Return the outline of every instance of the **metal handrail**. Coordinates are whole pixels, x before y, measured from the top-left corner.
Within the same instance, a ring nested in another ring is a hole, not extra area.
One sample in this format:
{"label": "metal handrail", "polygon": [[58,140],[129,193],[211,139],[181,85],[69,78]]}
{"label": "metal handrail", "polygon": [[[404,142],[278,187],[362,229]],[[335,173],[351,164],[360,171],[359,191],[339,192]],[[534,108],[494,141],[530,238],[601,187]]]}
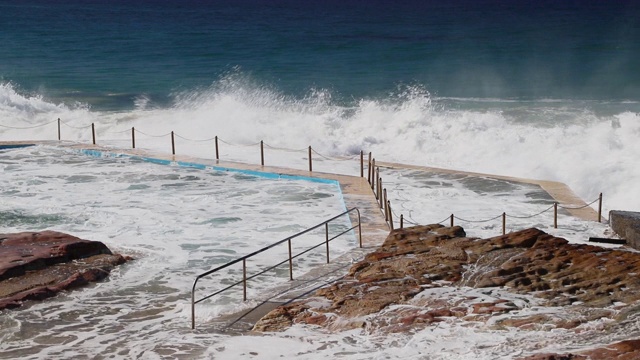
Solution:
{"label": "metal handrail", "polygon": [[[278,267],[287,262],[289,263],[289,272],[290,280],[293,280],[293,267],[292,260],[314,249],[326,244],[327,258],[327,263],[330,263],[329,254],[329,242],[358,227],[359,246],[362,248],[362,237],[360,213],[358,209],[354,207],[325,221],[296,234],[286,238],[239,258],[213,269],[198,275],[194,281],[192,288],[191,297],[192,329],[195,329],[195,305],[210,298],[228,290],[240,284],[243,284],[243,301],[247,300],[246,292],[247,288],[247,281],[252,279]],[[202,278],[222,270],[239,262],[243,262],[243,279],[225,287],[215,292],[196,300],[195,295],[196,288],[198,281]],[[284,243],[288,242],[289,253],[289,257],[276,265],[267,268],[247,278],[246,269],[246,260],[261,253]],[[311,247],[296,255],[292,255],[291,250],[291,240],[318,228],[325,225],[325,241]],[[329,239],[328,226],[329,223],[341,217],[354,211],[357,213],[358,223],[350,228]]]}

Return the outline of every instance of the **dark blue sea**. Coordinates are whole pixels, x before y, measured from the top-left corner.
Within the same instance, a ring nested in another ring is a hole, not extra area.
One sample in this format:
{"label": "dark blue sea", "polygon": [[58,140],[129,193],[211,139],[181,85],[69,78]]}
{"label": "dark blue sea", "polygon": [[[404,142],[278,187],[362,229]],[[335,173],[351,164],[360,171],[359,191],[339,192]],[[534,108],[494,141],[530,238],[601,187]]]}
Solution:
{"label": "dark blue sea", "polygon": [[[640,147],[637,137],[640,132],[640,1],[498,1],[482,0],[438,1],[158,0],[135,1],[113,0],[0,0],[0,126],[0,139],[55,137],[53,131],[23,130],[61,118],[72,129],[97,123],[101,137],[107,130],[115,134],[133,126],[149,133],[174,131],[199,140],[219,136],[231,142],[250,143],[263,140],[287,149],[311,145],[329,155],[352,155],[364,148],[387,160],[557,180],[569,183],[583,197],[623,187],[640,199],[640,190],[625,185],[640,178],[636,160]],[[628,204],[629,193],[619,192],[619,206],[640,206],[640,200]],[[72,133],[72,140],[87,140],[79,134]]]}

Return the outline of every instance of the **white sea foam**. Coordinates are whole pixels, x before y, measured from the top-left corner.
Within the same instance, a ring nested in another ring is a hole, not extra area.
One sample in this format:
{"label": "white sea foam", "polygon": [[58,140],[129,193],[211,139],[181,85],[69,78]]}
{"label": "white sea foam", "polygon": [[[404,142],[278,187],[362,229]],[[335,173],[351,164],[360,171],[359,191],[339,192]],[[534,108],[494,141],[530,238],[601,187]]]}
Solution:
{"label": "white sea foam", "polygon": [[[579,347],[575,335],[564,331],[556,342],[547,331],[532,332],[500,331],[451,321],[414,334],[388,336],[357,330],[331,335],[310,327],[297,326],[284,333],[257,337],[216,336],[206,330],[209,318],[253,304],[237,305],[238,294],[200,308],[205,330],[189,331],[189,289],[194,276],[202,270],[289,235],[345,209],[334,191],[320,184],[266,180],[202,170],[154,165],[125,159],[92,159],[56,149],[35,147],[1,154],[2,201],[0,211],[18,220],[1,224],[0,232],[54,229],[105,242],[117,250],[140,258],[116,271],[109,281],[32,306],[27,310],[0,315],[0,357],[49,358],[90,357],[149,358],[204,357],[227,358],[273,358],[284,356],[313,359],[330,357],[355,359],[386,358],[483,359],[508,358],[523,351],[525,343],[537,343],[537,350],[558,350]],[[518,111],[465,107],[434,98],[419,88],[409,88],[384,100],[362,99],[349,106],[334,104],[328,91],[315,91],[303,100],[289,98],[274,91],[230,78],[202,92],[179,95],[175,107],[159,109],[142,100],[134,111],[103,113],[18,94],[10,84],[0,86],[0,140],[56,140],[58,116],[62,119],[62,140],[91,141],[90,124],[95,123],[99,143],[108,146],[130,146],[131,127],[137,128],[136,146],[166,153],[171,149],[168,133],[175,130],[177,153],[210,158],[214,156],[213,136],[220,136],[220,159],[260,163],[259,140],[265,140],[265,163],[304,169],[308,166],[307,146],[313,146],[314,170],[359,175],[359,151],[371,152],[379,160],[564,181],[588,201],[605,192],[605,210],[638,208],[638,170],[631,166],[640,129],[637,115],[629,110],[602,116],[587,108],[575,112],[553,102]],[[491,180],[471,182],[463,177],[426,175],[416,171],[381,169],[396,214],[402,213],[409,222],[431,223],[445,220],[451,212],[461,219],[484,220],[509,212],[507,231],[533,226],[578,243],[590,235],[602,236],[607,226],[578,220],[560,212],[559,229],[553,229],[550,213],[529,217],[549,207],[550,201],[536,187]],[[455,220],[473,236],[491,236],[501,233],[501,219],[480,223]],[[269,280],[250,290],[250,297],[259,294]],[[532,121],[545,118],[546,113],[565,122]]]}

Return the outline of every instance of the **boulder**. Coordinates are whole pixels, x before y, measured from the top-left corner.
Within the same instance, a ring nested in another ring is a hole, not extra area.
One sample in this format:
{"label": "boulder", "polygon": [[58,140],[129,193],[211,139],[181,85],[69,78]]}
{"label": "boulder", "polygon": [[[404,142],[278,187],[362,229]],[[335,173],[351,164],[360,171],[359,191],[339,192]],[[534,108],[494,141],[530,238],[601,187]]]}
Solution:
{"label": "boulder", "polygon": [[62,290],[71,289],[104,279],[116,265],[119,265],[131,259],[118,254],[114,254],[101,242],[80,239],[70,235],[53,231],[28,232],[9,234],[0,234],[0,310],[20,307],[25,300],[41,300],[53,296]]}

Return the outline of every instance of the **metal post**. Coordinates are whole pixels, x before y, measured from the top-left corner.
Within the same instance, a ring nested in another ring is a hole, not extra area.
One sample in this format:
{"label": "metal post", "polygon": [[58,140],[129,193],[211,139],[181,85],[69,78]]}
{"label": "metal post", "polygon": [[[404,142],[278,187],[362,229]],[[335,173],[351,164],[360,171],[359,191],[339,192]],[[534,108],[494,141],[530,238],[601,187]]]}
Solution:
{"label": "metal post", "polygon": [[502,217],[502,235],[505,235],[506,233],[506,214],[507,213],[503,212]]}
{"label": "metal post", "polygon": [[172,154],[175,155],[175,146],[174,135],[174,131],[171,131],[171,138],[172,150]]}
{"label": "metal post", "polygon": [[400,229],[403,229],[403,223],[404,221],[403,214],[401,214],[400,219]]}
{"label": "metal post", "polygon": [[263,142],[261,139],[260,143],[261,159],[261,165],[264,166],[264,151]]}
{"label": "metal post", "polygon": [[[388,221],[389,221],[390,230],[394,230],[394,227],[392,213],[390,203],[390,201],[387,201],[388,217],[389,217]],[[386,189],[384,190],[386,191]],[[386,192],[384,193],[386,194]],[[385,197],[386,199],[386,196]]]}
{"label": "metal post", "polygon": [[246,259],[243,259],[242,263],[243,265],[243,301],[246,301],[247,299],[247,284],[246,265]]}
{"label": "metal post", "polygon": [[375,175],[375,157],[372,161],[371,166],[371,189],[374,190],[374,184],[376,180],[374,179],[377,178],[373,175]]}
{"label": "metal post", "polygon": [[450,217],[450,227],[453,227],[454,225],[454,214],[451,214]]}
{"label": "metal post", "polygon": [[378,178],[378,192],[379,204],[381,209],[383,208],[383,204],[384,204],[382,196],[382,177]]}
{"label": "metal post", "polygon": [[329,234],[328,223],[325,223],[325,227],[326,243],[326,255],[327,263],[328,265],[330,261],[329,252]]}
{"label": "metal post", "polygon": [[554,202],[554,228],[558,229],[557,228],[557,224],[558,210],[558,203],[556,202]]}
{"label": "metal post", "polygon": [[362,236],[361,221],[360,217],[359,210],[357,210],[358,212],[358,227],[359,241],[359,245],[361,249],[363,247],[362,240]]}
{"label": "metal post", "polygon": [[59,117],[57,121],[58,129],[58,139],[60,142],[61,138],[61,121]]}
{"label": "metal post", "polygon": [[312,172],[312,149],[310,145],[308,148],[309,164],[309,171]]}
{"label": "metal post", "polygon": [[94,123],[92,123],[91,126],[92,129],[92,133],[93,145],[97,144],[96,143],[95,128]]}
{"label": "metal post", "polygon": [[375,188],[375,197],[377,201],[379,198],[378,187],[379,189],[379,168],[376,168],[376,174],[375,178],[377,183],[378,183],[376,187]]}
{"label": "metal post", "polygon": [[368,183],[371,184],[372,178],[372,154],[373,153],[369,152],[368,159]]}
{"label": "metal post", "polygon": [[135,130],[133,126],[132,129],[132,148],[135,149]]}
{"label": "metal post", "polygon": [[218,142],[218,138],[219,137],[215,136],[215,146],[216,160],[219,160],[219,155]]}
{"label": "metal post", "polygon": [[290,279],[292,282],[293,278],[292,259],[292,249],[291,238],[289,238],[288,241],[289,260],[289,271]]}
{"label": "metal post", "polygon": [[387,195],[387,191],[385,187],[383,190],[383,201],[385,205],[384,207],[385,221],[389,222],[389,216],[387,202],[388,204]]}
{"label": "metal post", "polygon": [[361,149],[360,156],[360,177],[364,177],[364,154],[362,150]]}
{"label": "metal post", "polygon": [[196,291],[192,290],[191,297],[191,312],[192,318],[191,327],[193,331],[195,328],[195,292]]}
{"label": "metal post", "polygon": [[602,214],[602,199],[603,195],[601,192],[599,195],[598,218],[598,222],[601,222]]}

